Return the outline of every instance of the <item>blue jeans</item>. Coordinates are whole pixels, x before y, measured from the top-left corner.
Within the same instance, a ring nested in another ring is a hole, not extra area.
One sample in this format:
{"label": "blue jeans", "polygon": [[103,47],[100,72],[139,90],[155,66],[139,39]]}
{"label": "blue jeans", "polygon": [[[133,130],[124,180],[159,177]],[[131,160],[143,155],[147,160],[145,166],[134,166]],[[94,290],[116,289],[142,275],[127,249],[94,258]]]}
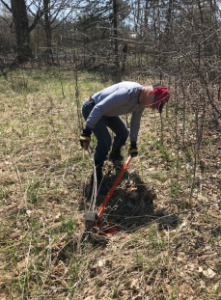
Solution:
{"label": "blue jeans", "polygon": [[[129,132],[124,122],[121,117],[117,116],[115,117],[111,117],[103,116],[97,123],[93,130],[93,132],[97,139],[97,145],[94,156],[94,160],[96,161],[100,161],[101,162],[106,160],[109,151],[112,143],[111,137],[107,127],[109,127],[115,134],[113,144],[113,148],[119,147],[119,148],[126,144],[127,137],[128,139]],[[85,120],[87,120],[87,119],[94,107],[94,103],[92,102],[84,101],[82,108],[82,113]]]}

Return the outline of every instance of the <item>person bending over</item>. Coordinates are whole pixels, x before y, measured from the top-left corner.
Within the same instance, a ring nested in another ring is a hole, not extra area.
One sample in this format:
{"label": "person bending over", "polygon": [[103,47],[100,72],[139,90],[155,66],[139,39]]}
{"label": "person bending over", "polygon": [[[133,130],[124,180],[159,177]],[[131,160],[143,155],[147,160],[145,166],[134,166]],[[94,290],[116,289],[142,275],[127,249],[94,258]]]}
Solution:
{"label": "person bending over", "polygon": [[[164,86],[160,84],[145,86],[135,82],[128,81],[124,81],[108,87],[94,94],[84,101],[82,108],[82,112],[83,116],[86,121],[85,127],[80,137],[80,143],[82,148],[86,150],[88,149],[91,139],[92,131],[97,139],[97,144],[94,156],[94,162],[96,167],[97,185],[99,187],[103,177],[102,170],[104,162],[108,157],[108,154],[111,148],[109,156],[110,160],[122,160],[121,147],[125,145],[128,135],[130,138],[130,143],[129,154],[133,157],[138,156],[137,144],[137,140],[140,124],[142,114],[145,108],[156,109],[161,113],[164,105],[168,102],[170,95],[169,90]],[[131,113],[130,130],[126,127],[126,125],[120,116]],[[114,132],[113,144],[108,128]],[[90,182],[93,184],[93,174]]]}

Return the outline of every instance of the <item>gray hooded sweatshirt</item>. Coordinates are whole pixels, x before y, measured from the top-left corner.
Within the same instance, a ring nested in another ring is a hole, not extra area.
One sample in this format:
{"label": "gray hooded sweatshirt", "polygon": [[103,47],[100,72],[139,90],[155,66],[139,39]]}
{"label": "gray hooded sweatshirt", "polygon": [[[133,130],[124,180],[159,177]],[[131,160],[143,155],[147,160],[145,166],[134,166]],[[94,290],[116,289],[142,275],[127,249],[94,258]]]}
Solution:
{"label": "gray hooded sweatshirt", "polygon": [[141,92],[142,86],[136,82],[124,81],[111,86],[104,89],[98,92],[91,96],[95,104],[95,105],[88,118],[86,122],[86,126],[92,130],[95,126],[102,116],[113,117],[131,113],[130,130],[130,141],[137,141],[138,132],[140,127],[140,122],[143,109],[139,102],[139,97]]}

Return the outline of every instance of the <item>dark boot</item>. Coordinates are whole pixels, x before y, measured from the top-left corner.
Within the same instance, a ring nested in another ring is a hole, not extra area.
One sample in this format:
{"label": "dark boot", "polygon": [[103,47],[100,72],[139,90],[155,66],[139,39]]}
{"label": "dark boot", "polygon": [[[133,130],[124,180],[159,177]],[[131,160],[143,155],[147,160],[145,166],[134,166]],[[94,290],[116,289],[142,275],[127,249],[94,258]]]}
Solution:
{"label": "dark boot", "polygon": [[111,151],[109,156],[110,160],[116,160],[120,161],[123,160],[123,156],[121,154],[121,148],[119,147],[113,147]]}

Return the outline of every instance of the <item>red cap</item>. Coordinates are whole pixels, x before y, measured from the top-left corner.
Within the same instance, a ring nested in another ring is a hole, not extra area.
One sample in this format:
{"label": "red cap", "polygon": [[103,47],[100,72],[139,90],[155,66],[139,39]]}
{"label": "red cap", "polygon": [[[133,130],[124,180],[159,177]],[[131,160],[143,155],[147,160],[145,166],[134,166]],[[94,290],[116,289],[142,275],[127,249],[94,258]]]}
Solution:
{"label": "red cap", "polygon": [[168,102],[170,97],[170,93],[168,89],[166,87],[162,86],[158,86],[154,88],[153,91],[156,96],[155,103],[156,107],[161,114],[164,105]]}

